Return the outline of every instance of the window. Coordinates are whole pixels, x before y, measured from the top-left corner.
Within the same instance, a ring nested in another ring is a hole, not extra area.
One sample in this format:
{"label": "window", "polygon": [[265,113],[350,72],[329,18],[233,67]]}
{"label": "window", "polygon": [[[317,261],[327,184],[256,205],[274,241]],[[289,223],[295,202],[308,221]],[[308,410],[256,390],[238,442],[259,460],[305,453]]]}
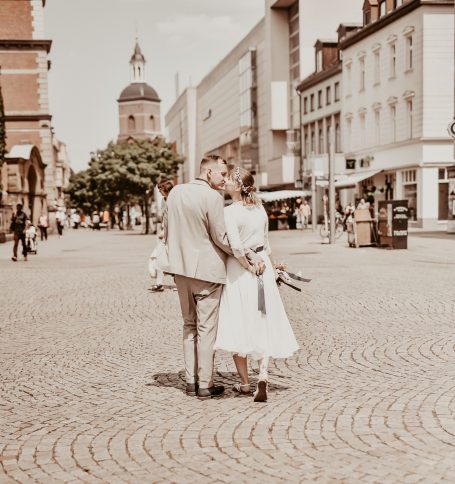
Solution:
{"label": "window", "polygon": [[131,132],[135,132],[136,129],[136,125],[134,116],[130,115],[128,118],[128,131]]}
{"label": "window", "polygon": [[352,91],[351,89],[352,81],[352,65],[350,64],[346,66],[346,81],[347,79],[346,88],[346,96],[350,96]]}
{"label": "window", "polygon": [[322,108],[322,90],[319,90],[318,93],[318,108]]}
{"label": "window", "polygon": [[351,145],[352,125],[352,118],[347,118],[346,121],[346,147],[345,147],[347,151],[351,150]]}
{"label": "window", "polygon": [[362,146],[364,146],[366,141],[366,112],[365,114],[364,112],[360,114],[360,124],[361,136],[361,140]]}
{"label": "window", "polygon": [[304,152],[305,156],[309,156],[310,152],[309,140],[309,136],[307,135],[305,135],[304,138]]}
{"label": "window", "polygon": [[374,53],[374,80],[375,84],[379,84],[380,82],[380,54],[379,50],[376,50]]}
{"label": "window", "polygon": [[416,170],[407,170],[402,172],[402,179],[404,198],[408,199],[408,212],[409,220],[413,221],[417,221],[417,187]]}
{"label": "window", "polygon": [[330,125],[331,124],[327,123],[326,130],[326,153],[330,153]]}
{"label": "window", "polygon": [[380,131],[380,113],[379,109],[377,110],[375,110],[375,137],[376,145],[380,145],[381,140]]}
{"label": "window", "polygon": [[326,104],[329,105],[331,104],[331,88],[332,87],[328,86],[326,88]]}
{"label": "window", "polygon": [[365,57],[361,57],[360,59],[359,57],[359,71],[360,77],[359,81],[360,87],[360,91],[363,91],[365,88]]}
{"label": "window", "polygon": [[308,98],[306,97],[305,96],[303,102],[304,110],[304,114],[307,114],[308,110]]}
{"label": "window", "polygon": [[412,139],[413,135],[413,103],[412,99],[408,100],[407,101],[407,131],[408,139]]}
{"label": "window", "polygon": [[386,13],[386,0],[382,0],[379,5],[379,17],[381,17],[385,15]]}
{"label": "window", "polygon": [[370,23],[371,19],[371,12],[372,11],[368,10],[364,12],[364,25],[368,25]]}
{"label": "window", "polygon": [[403,0],[394,0],[394,8],[398,8],[399,7],[403,4]]}
{"label": "window", "polygon": [[340,153],[341,151],[341,133],[340,124],[338,123],[336,123],[335,128],[335,151],[336,153]]}
{"label": "window", "polygon": [[412,70],[413,68],[413,36],[409,34],[406,38],[406,70]]}
{"label": "window", "polygon": [[339,83],[340,82],[336,82],[334,86],[334,94],[335,102],[339,101],[340,100]]}
{"label": "window", "polygon": [[156,127],[155,126],[155,119],[153,115],[151,115],[149,119],[150,125],[150,129],[151,131],[155,131]]}
{"label": "window", "polygon": [[311,132],[311,152],[316,152],[315,137],[315,132],[313,129]]}
{"label": "window", "polygon": [[318,132],[318,153],[321,154],[323,153],[324,146],[323,143],[323,131],[321,127]]}
{"label": "window", "polygon": [[314,94],[311,94],[310,99],[310,109],[313,113],[314,109]]}
{"label": "window", "polygon": [[396,77],[396,45],[397,44],[394,43],[390,44],[390,77],[392,78]]}
{"label": "window", "polygon": [[391,136],[391,142],[396,142],[396,117],[397,113],[396,104],[392,104],[390,107],[390,116]]}

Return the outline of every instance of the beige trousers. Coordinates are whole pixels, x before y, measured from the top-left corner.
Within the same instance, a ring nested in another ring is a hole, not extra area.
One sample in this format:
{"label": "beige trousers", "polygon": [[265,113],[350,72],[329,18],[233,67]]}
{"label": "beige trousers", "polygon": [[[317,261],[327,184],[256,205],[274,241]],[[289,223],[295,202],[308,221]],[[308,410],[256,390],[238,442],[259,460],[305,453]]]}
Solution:
{"label": "beige trousers", "polygon": [[199,383],[199,388],[210,388],[213,384],[213,378],[214,344],[216,339],[218,323],[219,307],[223,284],[209,282],[183,276],[175,275],[175,281],[179,296],[182,314],[184,322],[183,331],[183,343],[186,383]]}

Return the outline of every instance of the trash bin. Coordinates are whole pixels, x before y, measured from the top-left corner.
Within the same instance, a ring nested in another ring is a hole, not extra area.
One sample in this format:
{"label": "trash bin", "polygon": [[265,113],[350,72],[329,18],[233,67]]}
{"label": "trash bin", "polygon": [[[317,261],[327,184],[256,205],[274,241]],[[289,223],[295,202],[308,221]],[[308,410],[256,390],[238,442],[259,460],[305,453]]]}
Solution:
{"label": "trash bin", "polygon": [[356,209],[354,212],[354,219],[352,223],[350,222],[347,223],[348,239],[349,246],[354,247],[358,247],[375,245],[373,234],[374,226],[374,221],[371,217],[369,209]]}
{"label": "trash bin", "polygon": [[408,200],[391,200],[389,201],[379,201],[378,206],[379,211],[378,222],[379,246],[394,249],[407,249],[408,227]]}

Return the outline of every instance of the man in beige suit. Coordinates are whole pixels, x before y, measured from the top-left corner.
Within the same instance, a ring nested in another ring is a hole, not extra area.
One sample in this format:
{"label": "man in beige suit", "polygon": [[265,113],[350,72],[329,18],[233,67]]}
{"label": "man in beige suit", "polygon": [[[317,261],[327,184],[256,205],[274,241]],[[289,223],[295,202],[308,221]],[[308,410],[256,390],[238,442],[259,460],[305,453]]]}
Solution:
{"label": "man in beige suit", "polygon": [[[183,341],[186,381],[186,394],[197,395],[201,399],[207,399],[224,393],[224,386],[214,386],[213,381],[214,342],[216,338],[218,322],[218,312],[223,285],[226,281],[226,257],[232,254],[226,234],[224,222],[224,198],[217,190],[224,190],[228,172],[226,161],[216,155],[209,155],[201,160],[200,175],[194,181],[174,187],[167,200],[167,213],[164,220],[165,240],[168,247],[169,259],[168,272],[175,275],[175,280],[178,291],[184,324],[183,331]],[[263,265],[252,252],[251,257],[256,263],[251,265],[251,271],[257,273],[263,272]]]}

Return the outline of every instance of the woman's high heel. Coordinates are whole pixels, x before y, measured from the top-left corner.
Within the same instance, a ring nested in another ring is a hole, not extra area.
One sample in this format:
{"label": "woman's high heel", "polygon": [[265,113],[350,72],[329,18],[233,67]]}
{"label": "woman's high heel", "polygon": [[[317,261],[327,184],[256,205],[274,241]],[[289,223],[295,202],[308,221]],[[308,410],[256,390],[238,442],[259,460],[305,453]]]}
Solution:
{"label": "woman's high heel", "polygon": [[238,392],[239,395],[244,395],[248,396],[252,394],[251,389],[249,384],[245,384],[237,383],[233,385],[233,390],[237,392]]}

